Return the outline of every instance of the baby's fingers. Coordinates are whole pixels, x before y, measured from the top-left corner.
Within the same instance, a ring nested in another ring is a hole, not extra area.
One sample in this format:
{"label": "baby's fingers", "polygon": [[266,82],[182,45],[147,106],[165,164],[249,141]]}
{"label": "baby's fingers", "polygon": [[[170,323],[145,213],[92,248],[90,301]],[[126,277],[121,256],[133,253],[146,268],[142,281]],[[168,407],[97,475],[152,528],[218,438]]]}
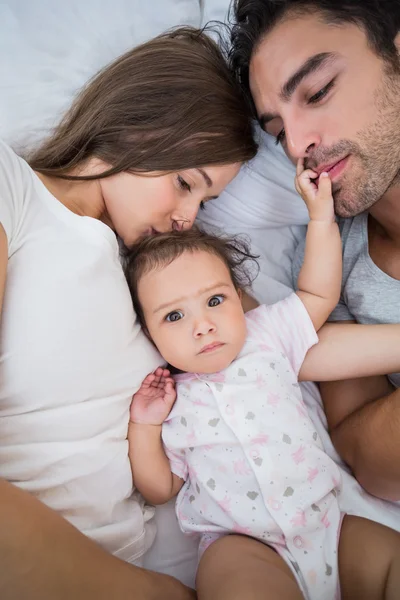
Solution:
{"label": "baby's fingers", "polygon": [[141,387],[147,388],[150,387],[153,382],[155,378],[155,374],[151,373],[150,374],[146,376],[141,385]]}
{"label": "baby's fingers", "polygon": [[332,183],[330,179],[329,174],[325,172],[322,172],[319,178],[317,197],[322,200],[328,200],[332,198]]}
{"label": "baby's fingers", "polygon": [[176,397],[176,393],[175,388],[173,384],[173,382],[167,382],[165,388],[165,389],[164,401],[169,410],[171,409],[175,401]]}
{"label": "baby's fingers", "polygon": [[296,176],[299,177],[304,171],[305,170],[304,165],[304,158],[299,158],[301,159],[298,159],[296,167]]}
{"label": "baby's fingers", "polygon": [[314,198],[318,189],[317,186],[313,180],[317,178],[317,174],[310,170],[304,170],[296,179],[296,188],[305,200]]}

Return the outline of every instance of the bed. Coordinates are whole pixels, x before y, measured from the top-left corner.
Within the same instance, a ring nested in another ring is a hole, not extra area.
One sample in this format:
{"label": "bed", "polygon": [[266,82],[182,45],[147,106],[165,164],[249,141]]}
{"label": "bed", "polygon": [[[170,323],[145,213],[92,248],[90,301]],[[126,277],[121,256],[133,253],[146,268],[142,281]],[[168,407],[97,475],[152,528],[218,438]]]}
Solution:
{"label": "bed", "polygon": [[[1,0],[0,5],[0,136],[17,150],[25,150],[42,138],[57,121],[78,89],[99,69],[129,48],[175,25],[184,24],[199,26],[212,19],[225,20],[230,0],[153,0],[145,4],[140,0],[84,0],[71,0],[67,3],[61,0]],[[260,255],[260,273],[254,285],[254,293],[259,301],[271,303],[288,295],[292,289],[291,262],[296,245],[304,234],[308,213],[293,188],[294,169],[271,139],[259,131],[260,150],[256,158],[242,169],[238,176],[216,202],[209,204],[201,217],[205,227],[217,227],[226,232],[245,233],[250,237],[254,251]],[[343,511],[367,517],[400,530],[400,504],[381,501],[365,493],[339,459],[330,441],[317,387],[309,383],[302,385],[303,396],[328,453],[342,467],[343,483],[340,500]],[[141,563],[148,568],[174,575],[189,585],[193,585],[197,554],[197,539],[184,537],[180,532],[174,514],[174,502],[156,509],[158,533],[154,544]]]}

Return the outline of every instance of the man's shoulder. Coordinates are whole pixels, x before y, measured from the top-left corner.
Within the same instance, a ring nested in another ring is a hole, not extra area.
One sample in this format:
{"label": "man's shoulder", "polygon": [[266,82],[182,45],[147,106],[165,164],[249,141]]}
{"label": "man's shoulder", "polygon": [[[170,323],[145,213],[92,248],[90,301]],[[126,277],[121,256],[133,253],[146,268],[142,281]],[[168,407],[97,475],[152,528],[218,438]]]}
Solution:
{"label": "man's shoulder", "polygon": [[[342,240],[343,256],[343,266],[344,276],[354,265],[354,261],[357,261],[358,257],[364,252],[368,245],[367,227],[368,219],[368,215],[364,213],[354,217],[348,218],[338,218],[338,224]],[[300,241],[295,251],[292,269],[293,279],[293,283],[296,284],[299,273],[304,260],[305,244],[305,235]]]}

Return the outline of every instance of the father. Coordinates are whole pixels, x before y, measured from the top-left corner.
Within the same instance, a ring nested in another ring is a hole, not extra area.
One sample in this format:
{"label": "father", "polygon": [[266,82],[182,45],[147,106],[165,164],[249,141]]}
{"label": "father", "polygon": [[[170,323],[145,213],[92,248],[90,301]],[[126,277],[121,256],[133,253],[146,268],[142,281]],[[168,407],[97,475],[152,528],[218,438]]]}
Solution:
{"label": "father", "polygon": [[[342,299],[330,320],[365,323],[400,323],[400,0],[236,0],[234,6],[236,24],[233,29],[232,66],[247,92],[251,94],[258,120],[265,131],[274,136],[294,163],[301,157],[315,172],[329,171],[333,184],[336,213],[340,219],[343,243],[344,270]],[[376,496],[400,500],[400,373],[321,385],[321,392],[334,445],[365,489]],[[298,250],[294,270],[297,277],[303,251],[303,245]]]}

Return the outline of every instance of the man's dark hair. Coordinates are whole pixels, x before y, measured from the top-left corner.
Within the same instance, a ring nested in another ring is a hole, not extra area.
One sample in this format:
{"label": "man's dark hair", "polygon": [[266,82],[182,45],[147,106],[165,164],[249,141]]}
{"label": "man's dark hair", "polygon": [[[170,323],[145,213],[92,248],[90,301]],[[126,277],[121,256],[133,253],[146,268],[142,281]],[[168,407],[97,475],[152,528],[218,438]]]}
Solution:
{"label": "man's dark hair", "polygon": [[234,23],[232,27],[231,36],[232,47],[230,55],[231,67],[246,93],[249,94],[249,64],[253,53],[266,34],[287,17],[309,14],[320,14],[323,20],[329,23],[348,23],[356,25],[365,31],[369,43],[377,55],[398,68],[398,55],[395,43],[395,38],[400,29],[400,0],[233,0],[231,11]]}

